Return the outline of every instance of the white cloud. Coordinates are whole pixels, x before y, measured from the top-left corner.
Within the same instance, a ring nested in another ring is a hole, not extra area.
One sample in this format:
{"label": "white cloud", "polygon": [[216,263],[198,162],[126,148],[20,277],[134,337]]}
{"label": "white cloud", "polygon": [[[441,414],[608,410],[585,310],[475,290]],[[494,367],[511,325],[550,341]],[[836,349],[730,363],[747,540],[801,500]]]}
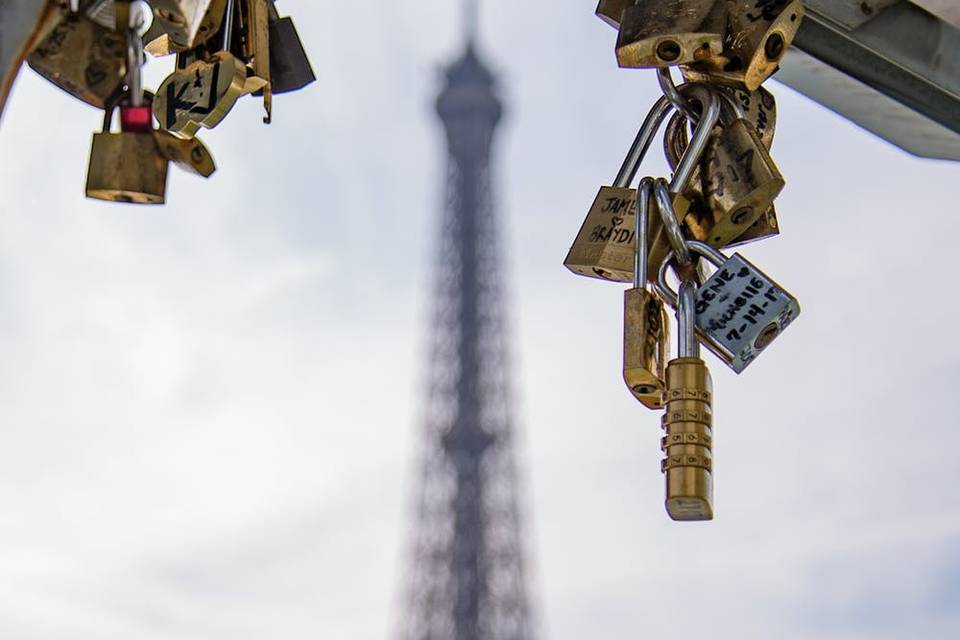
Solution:
{"label": "white cloud", "polygon": [[[0,636],[28,640],[106,638],[379,638],[396,618],[420,403],[434,224],[440,206],[443,140],[430,112],[440,63],[457,49],[455,5],[289,3],[320,80],[305,92],[277,97],[274,125],[262,126],[257,102],[247,98],[219,128],[203,134],[221,169],[208,181],[172,171],[166,208],[135,208],[85,201],[82,192],[90,132],[99,125],[99,114],[59,93],[28,72],[21,75],[0,129],[0,353]],[[651,75],[615,69],[612,32],[580,5],[553,3],[524,8],[500,0],[485,7],[483,49],[500,71],[509,114],[498,141],[497,195],[507,240],[514,334],[537,570],[535,583],[544,628],[554,638],[686,637],[834,639],[956,635],[960,622],[942,598],[944,561],[956,562],[960,510],[955,494],[957,429],[950,408],[960,352],[949,334],[960,313],[950,282],[954,165],[912,159],[777,84],[780,118],[774,154],[789,182],[778,204],[784,236],[741,251],[801,298],[804,314],[739,380],[712,360],[717,396],[717,522],[691,526],[670,523],[662,511],[658,419],[631,400],[620,379],[621,287],[577,279],[560,264],[599,185],[611,179],[657,88]]]}

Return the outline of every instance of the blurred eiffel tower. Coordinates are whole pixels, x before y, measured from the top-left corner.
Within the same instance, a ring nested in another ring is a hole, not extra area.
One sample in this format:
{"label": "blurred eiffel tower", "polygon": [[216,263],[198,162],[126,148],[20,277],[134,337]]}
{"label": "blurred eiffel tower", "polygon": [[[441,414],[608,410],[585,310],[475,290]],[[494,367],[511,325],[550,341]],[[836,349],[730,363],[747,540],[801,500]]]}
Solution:
{"label": "blurred eiffel tower", "polygon": [[493,206],[490,173],[491,143],[503,109],[496,93],[496,78],[476,53],[477,9],[475,0],[464,0],[466,35],[464,53],[445,70],[445,85],[436,102],[437,113],[445,128],[448,152],[445,206],[441,223],[430,361],[429,398],[423,445],[422,473],[403,623],[401,640],[532,640],[532,625],[525,581],[520,511],[517,502],[511,417],[500,277],[501,258],[497,245],[498,228]]}

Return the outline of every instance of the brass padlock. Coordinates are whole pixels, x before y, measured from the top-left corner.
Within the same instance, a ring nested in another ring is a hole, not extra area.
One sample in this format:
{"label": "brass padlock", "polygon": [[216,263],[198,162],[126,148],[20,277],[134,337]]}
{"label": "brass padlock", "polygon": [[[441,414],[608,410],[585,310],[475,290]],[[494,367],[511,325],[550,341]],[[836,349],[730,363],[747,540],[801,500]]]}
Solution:
{"label": "brass padlock", "polygon": [[754,90],[776,71],[786,51],[792,43],[805,13],[802,0],[729,0],[728,24],[721,55],[688,65],[684,72],[690,80],[707,82]]}
{"label": "brass padlock", "polygon": [[298,90],[315,81],[316,79],[308,58],[292,19],[288,16],[280,17],[272,0],[269,5],[270,12],[269,19],[270,79],[271,89],[274,95]]}
{"label": "brass padlock", "polygon": [[678,356],[667,365],[666,372],[665,414],[662,419],[664,434],[660,447],[666,454],[661,464],[666,486],[665,507],[671,519],[681,521],[701,521],[713,519],[713,413],[712,409],[713,395],[712,380],[705,362],[700,358],[699,347],[694,331],[695,321],[695,297],[696,285],[691,281],[683,281],[680,286],[677,314],[679,339]]}
{"label": "brass padlock", "polygon": [[[736,108],[738,116],[747,121],[754,130],[766,149],[770,149],[775,135],[777,115],[776,102],[772,94],[762,87],[753,92],[723,88],[719,90],[727,102],[726,106]],[[709,241],[714,222],[714,217],[703,195],[701,170],[699,166],[691,179],[685,194],[691,204],[684,223],[690,237],[703,242]],[[775,207],[771,204],[767,211],[736,237],[721,246],[735,246],[780,234]],[[669,122],[664,138],[665,153],[671,168],[676,167],[687,145],[687,139],[685,131],[686,121],[678,112]],[[717,129],[718,136],[722,130]]]}
{"label": "brass padlock", "polygon": [[[193,137],[200,127],[213,128],[223,120],[241,96],[263,89],[267,81],[262,78],[248,74],[246,61],[233,54],[234,31],[241,28],[235,26],[234,17],[237,12],[235,0],[227,0],[219,39],[220,50],[211,54],[207,53],[214,44],[209,42],[190,50],[177,54],[177,69],[160,84],[153,105],[153,111],[162,128],[184,138]],[[247,44],[241,43],[238,47],[243,48]]]}
{"label": "brass padlock", "polygon": [[643,178],[637,191],[635,223],[636,253],[633,288],[627,289],[624,295],[624,334],[623,379],[633,395],[648,408],[657,409],[663,407],[664,374],[666,363],[669,358],[669,323],[664,303],[649,291],[646,271],[648,247],[649,212],[653,185],[653,179]]}
{"label": "brass padlock", "polygon": [[[685,195],[692,203],[684,221],[692,237],[720,248],[728,245],[739,238],[770,210],[776,197],[783,189],[785,182],[756,130],[757,125],[736,113],[722,119],[728,122],[711,139],[698,172],[690,182]],[[676,144],[677,134],[683,133],[683,122],[677,127],[678,119],[676,115],[668,127],[665,139],[675,141],[667,145],[668,159],[672,165],[677,151]],[[767,139],[772,142],[772,128],[766,127]]]}
{"label": "brass padlock", "polygon": [[160,46],[156,39],[165,37],[165,53],[183,51],[197,47],[218,32],[224,16],[226,0],[151,0],[154,17],[150,30],[144,39],[149,43],[148,48],[151,52],[160,50]]}
{"label": "brass padlock", "polygon": [[702,191],[714,221],[706,242],[715,247],[723,247],[741,235],[772,206],[774,201],[785,186],[784,179],[769,153],[749,123],[743,119],[738,119],[729,125],[711,142],[705,155],[702,175]]}
{"label": "brass padlock", "polygon": [[[106,110],[102,132],[94,133],[86,185],[86,197],[110,201],[143,204],[164,204],[165,197],[168,161],[160,151],[152,131],[150,123],[147,128],[125,124],[131,119],[121,116],[121,131],[117,133],[109,132],[115,104]],[[121,109],[144,109],[149,116],[149,107],[122,107]]]}
{"label": "brass padlock", "polygon": [[126,65],[126,44],[122,33],[104,27],[81,13],[67,13],[27,58],[28,65],[40,75],[68,93],[85,102],[102,109],[122,91]]}
{"label": "brass padlock", "polygon": [[[612,186],[606,186],[601,188],[564,261],[565,266],[578,275],[619,282],[631,282],[634,276],[635,248],[634,224],[630,224],[629,217],[634,215],[636,192],[628,187],[634,178],[661,124],[672,108],[668,99],[662,96],[649,112],[628,153]],[[679,193],[695,168],[699,153],[707,143],[710,131],[717,120],[719,109],[716,95],[702,87],[693,87],[705,104],[704,115],[691,143],[689,154],[685,154],[671,184],[673,195],[672,206],[679,220],[685,215],[688,203]],[[662,235],[658,218],[651,215],[649,233],[651,247],[648,263],[649,272],[655,274],[667,251],[660,239]]]}
{"label": "brass padlock", "polygon": [[616,49],[618,62],[621,67],[658,67],[693,63],[720,55],[723,49],[723,39],[726,27],[726,6],[724,0],[638,0],[633,4],[625,7],[622,13]]}

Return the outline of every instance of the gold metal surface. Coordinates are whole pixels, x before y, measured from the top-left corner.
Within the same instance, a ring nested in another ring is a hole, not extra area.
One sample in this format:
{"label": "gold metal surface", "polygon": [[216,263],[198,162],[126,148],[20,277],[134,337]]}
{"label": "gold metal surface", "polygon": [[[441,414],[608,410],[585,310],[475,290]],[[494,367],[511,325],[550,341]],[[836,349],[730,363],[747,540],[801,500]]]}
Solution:
{"label": "gold metal surface", "polygon": [[219,29],[223,19],[227,0],[151,0],[154,18],[147,40],[152,40],[155,33],[167,34],[168,52],[181,51],[196,47],[214,35]]}
{"label": "gold metal surface", "polygon": [[635,4],[626,7],[622,13],[616,49],[618,62],[621,67],[656,67],[694,63],[717,56],[722,52],[725,29],[725,5],[723,0],[640,0]]}
{"label": "gold metal surface", "polygon": [[168,162],[160,152],[152,133],[121,132],[117,133],[102,132],[94,133],[86,186],[86,195],[91,198],[117,202],[145,204],[164,204],[166,184]]}
{"label": "gold metal surface", "polygon": [[269,14],[267,0],[248,0],[249,12],[249,41],[251,46],[247,64],[251,68],[253,76],[263,81],[262,94],[264,107],[266,114],[264,122],[270,124],[272,117],[272,94],[270,64],[270,45]]}
{"label": "gold metal surface", "polygon": [[126,70],[126,44],[123,35],[102,26],[79,13],[67,13],[27,58],[28,65],[42,76],[66,92],[85,102],[102,109],[121,90]]}
{"label": "gold metal surface", "polygon": [[[709,232],[704,241],[715,247],[724,247],[749,229],[771,206],[784,187],[785,181],[751,124],[745,120],[739,119],[724,128],[720,134],[711,140],[706,150],[701,172],[701,187],[712,222],[701,219],[688,222],[689,227],[709,228]],[[690,217],[702,212],[691,209]]]}
{"label": "gold metal surface", "polygon": [[722,55],[700,60],[688,67],[685,72],[691,80],[709,82],[754,90],[776,71],[784,54],[792,43],[805,12],[802,0],[759,2],[755,0],[730,0],[729,7],[728,29],[724,39]]}
{"label": "gold metal surface", "polygon": [[165,79],[158,89],[153,105],[153,111],[162,128],[182,137],[193,137],[200,127],[213,128],[223,119],[249,87],[245,64],[229,52],[219,52],[212,55],[209,60],[197,60],[183,69],[179,69]]}
{"label": "gold metal surface", "polygon": [[153,134],[160,153],[168,160],[183,170],[204,177],[208,177],[214,173],[216,169],[214,159],[204,144],[196,137],[188,139],[181,138],[163,130],[155,130]]}
{"label": "gold metal surface", "polygon": [[698,358],[676,358],[669,363],[666,370],[666,407],[662,422],[665,435],[660,444],[667,455],[660,465],[666,481],[665,507],[672,520],[687,521],[713,520],[712,397],[712,379],[704,362]]}
{"label": "gold metal surface", "polygon": [[[575,240],[564,261],[564,265],[574,273],[589,277],[618,282],[633,282],[635,261],[635,225],[634,221],[636,193],[634,189],[605,186],[601,188]],[[649,215],[648,236],[651,242],[648,261],[648,272],[653,278],[670,248],[659,215]],[[689,203],[683,196],[674,194],[674,205],[678,220],[682,220],[688,211]]]}
{"label": "gold metal surface", "polygon": [[664,304],[649,291],[642,288],[631,288],[624,292],[624,336],[623,377],[627,386],[638,400],[650,409],[663,408],[664,379],[666,363],[669,358],[669,326],[667,313]]}
{"label": "gold metal surface", "polygon": [[726,246],[731,247],[743,245],[755,241],[767,239],[781,234],[775,206],[771,206],[771,208],[743,233]]}

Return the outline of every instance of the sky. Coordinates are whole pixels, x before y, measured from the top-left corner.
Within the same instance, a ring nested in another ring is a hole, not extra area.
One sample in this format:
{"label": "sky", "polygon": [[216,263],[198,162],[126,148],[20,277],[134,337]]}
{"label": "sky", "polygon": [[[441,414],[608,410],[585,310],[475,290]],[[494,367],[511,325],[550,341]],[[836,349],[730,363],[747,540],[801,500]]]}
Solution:
{"label": "sky", "polygon": [[[220,167],[208,181],[172,168],[165,207],[135,207],[85,200],[83,191],[90,138],[102,115],[24,69],[0,124],[0,637],[18,640],[384,639],[398,626],[425,385],[432,250],[442,198],[444,140],[431,110],[443,62],[460,52],[458,4],[419,2],[336,3],[283,1],[277,7],[293,16],[319,79],[312,87],[275,98],[274,123],[265,127],[257,100],[245,97],[217,129],[200,133]],[[510,322],[533,596],[540,639],[676,638],[838,640],[952,637],[960,633],[960,429],[951,407],[960,373],[960,347],[950,338],[960,310],[952,288],[958,166],[911,157],[774,81],[780,116],[773,154],[788,182],[777,204],[783,235],[740,251],[799,298],[804,312],[741,377],[708,355],[715,386],[716,521],[674,524],[663,513],[659,417],[635,402],[621,380],[622,286],[573,276],[561,263],[599,187],[610,182],[658,89],[652,72],[617,70],[613,52],[615,32],[592,15],[594,3],[486,1],[481,12],[481,52],[498,72],[508,113],[496,140],[496,197],[508,254]],[[146,85],[157,87],[171,61],[151,61]],[[651,157],[642,172],[662,175],[663,159]]]}

